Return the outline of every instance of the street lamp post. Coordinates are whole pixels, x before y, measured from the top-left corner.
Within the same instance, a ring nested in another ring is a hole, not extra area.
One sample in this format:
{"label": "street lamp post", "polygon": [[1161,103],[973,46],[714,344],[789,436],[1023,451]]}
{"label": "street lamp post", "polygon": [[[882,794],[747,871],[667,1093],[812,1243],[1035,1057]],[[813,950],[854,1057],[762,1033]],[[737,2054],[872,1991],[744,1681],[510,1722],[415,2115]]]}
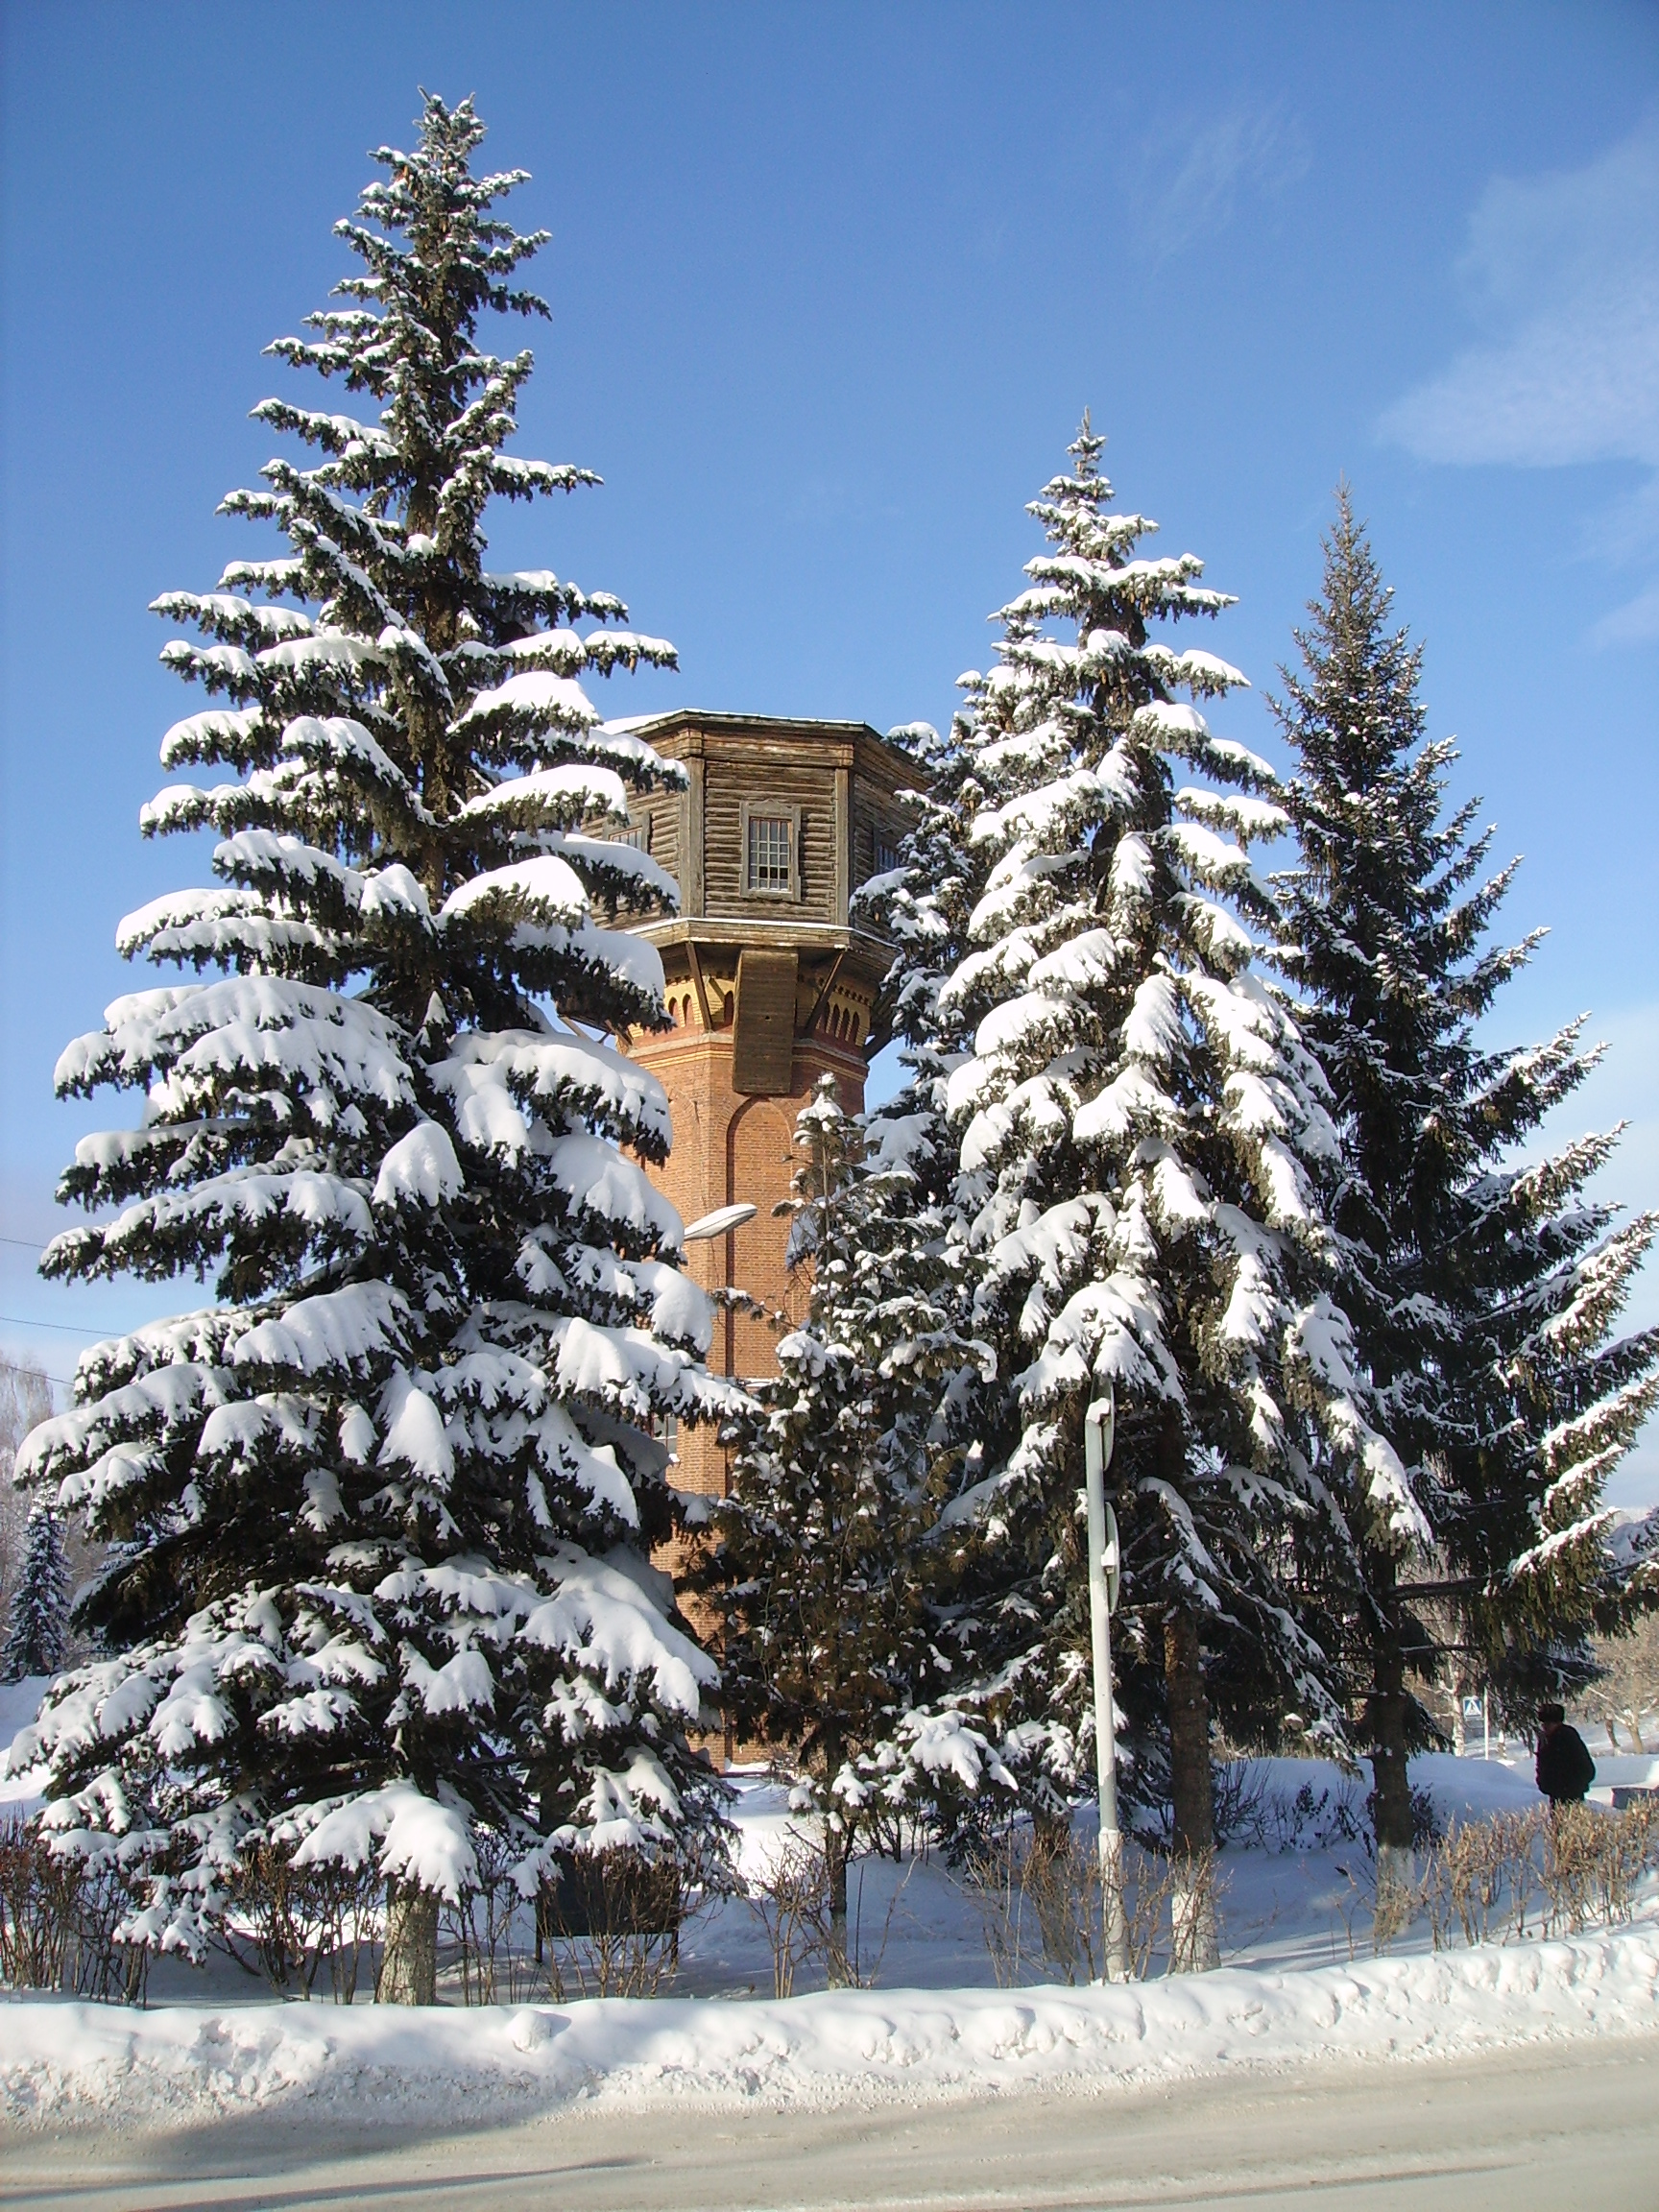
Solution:
{"label": "street lamp post", "polygon": [[1110,1646],[1110,1619],[1117,1606],[1120,1581],[1120,1558],[1116,1519],[1104,1497],[1104,1475],[1113,1454],[1116,1402],[1109,1384],[1105,1395],[1088,1406],[1084,1423],[1088,1558],[1099,1818],[1098,1838],[1106,1979],[1124,1982],[1130,1977],[1122,1875],[1122,1845],[1117,1803],[1116,1751]]}

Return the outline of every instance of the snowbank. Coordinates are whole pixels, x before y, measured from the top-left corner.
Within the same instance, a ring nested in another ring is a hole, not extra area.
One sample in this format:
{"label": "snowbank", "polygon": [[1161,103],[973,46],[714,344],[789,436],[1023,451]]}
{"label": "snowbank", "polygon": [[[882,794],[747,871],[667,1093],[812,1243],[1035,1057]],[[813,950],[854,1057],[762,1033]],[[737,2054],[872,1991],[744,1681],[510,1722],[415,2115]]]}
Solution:
{"label": "snowbank", "polygon": [[1590,1792],[1593,1801],[1611,1802],[1613,1790],[1620,1787],[1659,1791],[1659,1757],[1643,1753],[1613,1753],[1601,1750],[1595,1753],[1596,1782]]}
{"label": "snowbank", "polygon": [[1429,2058],[1586,2034],[1659,2030],[1659,1925],[1649,1920],[1613,1934],[1284,1972],[1241,1968],[1126,1988],[824,1992],[782,2002],[618,2000],[513,2009],[413,2011],[318,2006],[172,2007],[142,2012],[46,2000],[0,2005],[0,2108],[15,2125],[84,2120],[145,2128],[291,2108],[364,2126],[437,2127],[531,2115],[567,2104],[824,2106],[1062,2088],[1091,2093],[1246,2065],[1257,2068],[1332,2059]]}

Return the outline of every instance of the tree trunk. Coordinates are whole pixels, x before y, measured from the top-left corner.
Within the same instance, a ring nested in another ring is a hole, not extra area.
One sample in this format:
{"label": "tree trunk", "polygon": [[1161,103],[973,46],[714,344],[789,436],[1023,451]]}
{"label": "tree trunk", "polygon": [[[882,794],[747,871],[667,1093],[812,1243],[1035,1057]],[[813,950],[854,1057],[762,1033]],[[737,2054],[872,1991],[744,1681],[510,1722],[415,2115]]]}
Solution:
{"label": "tree trunk", "polygon": [[386,1940],[375,1994],[377,2003],[412,2006],[435,2005],[439,1902],[437,1894],[411,1884],[393,1882],[388,1887]]}
{"label": "tree trunk", "polygon": [[825,1845],[830,1905],[830,1953],[827,1962],[828,1979],[831,1986],[849,1985],[853,1978],[848,1953],[848,1837],[839,1833],[827,1821]]}
{"label": "tree trunk", "polygon": [[1171,1970],[1204,1972],[1219,1965],[1214,1881],[1214,1805],[1208,1700],[1203,1677],[1201,1646],[1196,1621],[1189,1610],[1177,1607],[1165,1616],[1165,1662],[1170,1738],[1172,1816]]}
{"label": "tree trunk", "polygon": [[1407,1727],[1408,1703],[1406,1692],[1402,1628],[1393,1591],[1394,1566],[1390,1559],[1379,1573],[1382,1621],[1373,1637],[1373,1692],[1368,1715],[1372,1743],[1373,1787],[1371,1806],[1376,1845],[1379,1900],[1386,1888],[1402,1886],[1408,1890],[1415,1879],[1413,1825],[1408,1776]]}

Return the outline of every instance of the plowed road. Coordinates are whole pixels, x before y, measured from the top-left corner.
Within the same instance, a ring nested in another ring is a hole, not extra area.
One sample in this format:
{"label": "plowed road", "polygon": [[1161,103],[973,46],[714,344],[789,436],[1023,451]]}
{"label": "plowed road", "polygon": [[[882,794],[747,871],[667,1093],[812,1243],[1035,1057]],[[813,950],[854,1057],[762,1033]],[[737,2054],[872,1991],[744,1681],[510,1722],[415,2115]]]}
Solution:
{"label": "plowed road", "polygon": [[323,2132],[306,2111],[165,2136],[8,2131],[0,2140],[0,2203],[43,2212],[367,2212],[402,2205],[436,2212],[766,2212],[776,2208],[927,2208],[927,2212],[1046,2212],[1048,2207],[1201,2207],[1254,2212],[1315,2205],[1373,2212],[1659,2212],[1659,2039],[1606,2039],[1474,2062],[1334,2067],[1208,2080],[1153,2091],[1007,2099],[827,2113],[568,2112],[507,2128],[387,2139],[372,2129]]}

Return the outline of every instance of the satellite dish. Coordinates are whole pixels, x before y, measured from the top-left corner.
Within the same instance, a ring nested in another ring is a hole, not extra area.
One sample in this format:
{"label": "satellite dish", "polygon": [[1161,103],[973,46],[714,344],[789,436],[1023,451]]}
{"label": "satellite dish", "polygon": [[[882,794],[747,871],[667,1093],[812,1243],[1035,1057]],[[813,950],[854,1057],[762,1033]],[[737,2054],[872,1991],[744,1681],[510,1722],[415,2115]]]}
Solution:
{"label": "satellite dish", "polygon": [[687,1244],[711,1240],[742,1225],[755,1216],[758,1208],[753,1202],[742,1202],[717,1209],[689,1225],[683,1231],[683,1241]]}

